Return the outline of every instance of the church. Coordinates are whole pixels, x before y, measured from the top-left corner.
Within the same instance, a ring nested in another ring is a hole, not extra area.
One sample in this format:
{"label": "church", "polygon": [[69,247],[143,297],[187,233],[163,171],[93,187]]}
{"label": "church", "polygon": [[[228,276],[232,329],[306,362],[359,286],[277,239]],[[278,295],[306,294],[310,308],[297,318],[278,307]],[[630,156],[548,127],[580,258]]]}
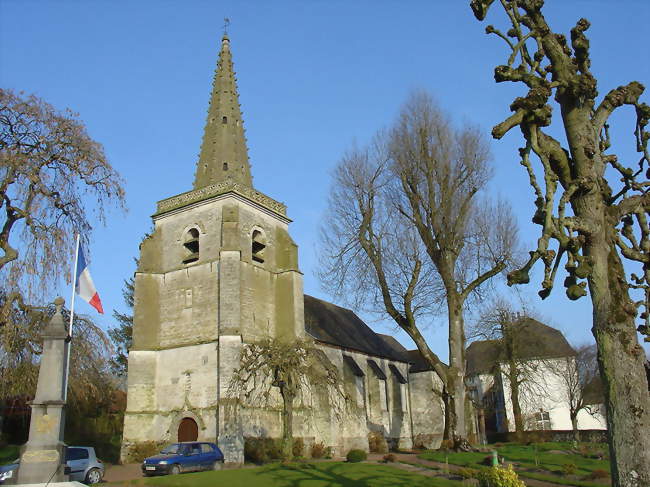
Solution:
{"label": "church", "polygon": [[128,387],[121,456],[123,461],[128,460],[134,447],[143,442],[210,441],[219,443],[227,462],[242,464],[245,438],[278,438],[282,435],[281,406],[242,405],[235,421],[224,411],[229,398],[228,386],[246,344],[281,337],[286,340],[307,340],[320,350],[339,371],[353,406],[351,414],[337,415],[325,403],[313,408],[297,408],[294,414],[294,438],[302,438],[305,444],[322,443],[338,455],[345,455],[350,448],[369,449],[369,435],[381,435],[390,446],[404,448],[415,446],[437,447],[443,437],[444,417],[440,380],[415,351],[408,351],[392,337],[375,333],[354,312],[304,294],[297,247],[289,233],[290,220],[285,205],[253,188],[252,179],[229,38],[223,35],[193,189],[158,202],[153,218],[154,230],[142,241],[135,281],[133,341],[128,360]]}

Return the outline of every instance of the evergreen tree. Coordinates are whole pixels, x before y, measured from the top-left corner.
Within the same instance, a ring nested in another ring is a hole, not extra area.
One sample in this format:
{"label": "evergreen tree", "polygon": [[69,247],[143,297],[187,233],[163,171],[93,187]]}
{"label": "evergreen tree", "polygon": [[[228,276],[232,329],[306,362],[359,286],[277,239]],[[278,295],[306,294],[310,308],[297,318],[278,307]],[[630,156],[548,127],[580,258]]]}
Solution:
{"label": "evergreen tree", "polygon": [[124,314],[115,309],[113,311],[113,316],[117,322],[117,326],[109,330],[108,333],[115,347],[115,352],[110,361],[111,368],[118,377],[126,377],[127,372],[128,352],[132,342],[133,321],[134,291],[134,278],[132,277],[124,282],[124,286],[122,291],[124,302],[129,310]]}

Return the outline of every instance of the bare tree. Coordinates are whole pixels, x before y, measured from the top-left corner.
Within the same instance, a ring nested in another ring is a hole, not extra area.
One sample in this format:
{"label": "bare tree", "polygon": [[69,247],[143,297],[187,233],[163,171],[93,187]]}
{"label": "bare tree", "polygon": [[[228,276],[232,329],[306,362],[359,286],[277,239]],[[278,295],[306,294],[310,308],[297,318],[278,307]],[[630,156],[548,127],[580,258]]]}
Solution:
{"label": "bare tree", "polygon": [[508,381],[516,434],[521,434],[525,428],[520,399],[520,390],[523,384],[534,380],[535,370],[531,368],[529,361],[523,357],[519,346],[525,338],[526,330],[522,325],[523,314],[516,312],[508,302],[502,299],[498,299],[481,314],[476,324],[470,328],[469,335],[470,339],[478,338],[493,341],[497,348],[497,356],[498,364],[504,364],[503,370]]}
{"label": "bare tree", "polygon": [[[648,152],[650,106],[639,101],[645,87],[636,81],[613,89],[599,99],[596,80],[590,70],[590,43],[585,34],[590,25],[586,19],[580,19],[571,31],[570,44],[564,35],[553,32],[542,12],[543,0],[499,1],[507,16],[508,31],[504,32],[490,25],[485,32],[495,34],[506,42],[509,50],[507,63],[495,68],[495,81],[522,83],[528,88],[528,93],[515,99],[510,108],[513,114],[493,129],[492,136],[498,139],[517,126],[525,139],[525,146],[520,149],[521,164],[527,171],[537,207],[533,221],[541,226],[541,236],[527,263],[509,276],[509,284],[529,283],[529,270],[539,260],[543,261],[545,272],[540,295],[543,299],[551,293],[559,265],[566,259],[564,284],[568,298],[574,300],[586,295],[587,284],[593,305],[593,330],[598,349],[598,357],[605,393],[613,479],[616,486],[650,485],[650,398],[644,368],[644,352],[638,341],[635,319],[640,316],[642,323],[637,330],[650,339],[649,303],[650,291],[650,227],[648,221],[650,202],[648,175],[650,156]],[[639,161],[623,161],[610,151],[609,121],[611,114],[624,105],[635,110],[634,141]],[[566,143],[551,136],[543,129],[552,123],[551,96],[558,105]],[[483,20],[493,0],[472,0],[471,6],[477,19]],[[636,265],[642,269],[628,276],[622,260],[631,268]]]}
{"label": "bare tree", "polygon": [[578,427],[578,415],[581,410],[593,415],[600,413],[600,408],[590,400],[594,396],[602,396],[602,384],[600,380],[597,359],[597,350],[595,345],[583,345],[576,347],[576,356],[566,357],[560,361],[548,361],[547,368],[558,378],[562,388],[561,400],[569,406],[570,417],[575,441],[581,441]]}
{"label": "bare tree", "polygon": [[229,414],[234,414],[232,406],[244,405],[258,407],[275,405],[277,400],[272,393],[275,389],[280,393],[282,412],[282,456],[284,460],[291,459],[293,444],[293,422],[294,406],[297,400],[305,408],[313,407],[313,396],[319,391],[327,391],[334,413],[339,413],[345,409],[338,403],[347,399],[338,369],[329,361],[323,352],[314,347],[313,343],[301,340],[293,341],[271,339],[244,345],[242,351],[239,366],[234,372],[229,383],[229,396],[238,400],[230,403]]}
{"label": "bare tree", "polygon": [[60,112],[36,96],[23,97],[8,90],[0,90],[0,213],[0,289],[3,293],[3,307],[0,311],[0,327],[7,326],[10,318],[15,315],[12,310],[15,305],[27,312],[30,306],[47,294],[58,278],[69,273],[76,233],[87,243],[93,219],[103,223],[106,209],[113,204],[124,209],[124,192],[121,179],[107,161],[102,146],[89,137],[83,124],[72,111]]}
{"label": "bare tree", "polygon": [[[327,252],[323,257],[321,275],[326,286],[335,293],[386,313],[413,339],[419,350],[443,381],[447,420],[445,425],[446,437],[458,445],[464,442],[467,434],[465,416],[465,337],[463,309],[468,299],[484,283],[504,270],[512,257],[517,238],[517,230],[508,206],[503,203],[492,204],[481,194],[490,178],[488,146],[478,129],[468,125],[456,130],[448,116],[424,93],[418,92],[409,97],[392,129],[378,133],[368,149],[351,149],[342,159],[335,172],[328,213],[321,231]],[[446,304],[449,327],[449,365],[444,364],[429,348],[419,328],[418,320],[434,310],[441,301]]]}

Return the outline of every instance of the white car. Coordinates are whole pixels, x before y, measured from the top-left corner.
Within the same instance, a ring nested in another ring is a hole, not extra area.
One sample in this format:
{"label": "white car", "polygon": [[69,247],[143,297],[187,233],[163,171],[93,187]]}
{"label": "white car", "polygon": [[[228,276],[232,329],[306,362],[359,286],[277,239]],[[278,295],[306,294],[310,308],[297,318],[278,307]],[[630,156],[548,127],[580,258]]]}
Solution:
{"label": "white car", "polygon": [[[97,458],[93,447],[70,446],[66,448],[66,470],[69,470],[69,480],[83,482],[87,484],[95,484],[101,482],[105,469],[103,463]],[[19,459],[7,465],[0,466],[0,484],[7,485],[11,485],[16,484],[16,474],[19,467]]]}

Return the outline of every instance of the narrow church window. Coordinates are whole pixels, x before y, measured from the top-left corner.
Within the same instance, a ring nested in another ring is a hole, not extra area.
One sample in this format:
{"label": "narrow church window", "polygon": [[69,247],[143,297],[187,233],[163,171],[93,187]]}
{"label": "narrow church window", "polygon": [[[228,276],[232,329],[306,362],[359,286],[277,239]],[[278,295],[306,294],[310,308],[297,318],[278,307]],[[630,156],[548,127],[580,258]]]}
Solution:
{"label": "narrow church window", "polygon": [[252,259],[257,262],[262,263],[264,262],[264,251],[266,247],[265,240],[262,234],[259,230],[254,230],[252,234]]}
{"label": "narrow church window", "polygon": [[364,407],[365,397],[365,391],[364,376],[355,376],[356,394],[356,401],[359,406]]}
{"label": "narrow church window", "polygon": [[228,170],[228,164],[229,163],[225,162],[223,164],[223,170],[226,171]]}
{"label": "narrow church window", "polygon": [[188,264],[197,261],[199,258],[199,233],[196,228],[192,228],[186,233],[183,245],[185,250],[185,255],[182,263]]}
{"label": "narrow church window", "polygon": [[228,117],[224,116],[222,118],[222,124],[227,124],[227,118]]}
{"label": "narrow church window", "polygon": [[386,380],[381,380],[380,378],[379,382],[380,404],[383,412],[384,411],[388,411],[389,407],[388,406],[388,400],[387,387]]}

